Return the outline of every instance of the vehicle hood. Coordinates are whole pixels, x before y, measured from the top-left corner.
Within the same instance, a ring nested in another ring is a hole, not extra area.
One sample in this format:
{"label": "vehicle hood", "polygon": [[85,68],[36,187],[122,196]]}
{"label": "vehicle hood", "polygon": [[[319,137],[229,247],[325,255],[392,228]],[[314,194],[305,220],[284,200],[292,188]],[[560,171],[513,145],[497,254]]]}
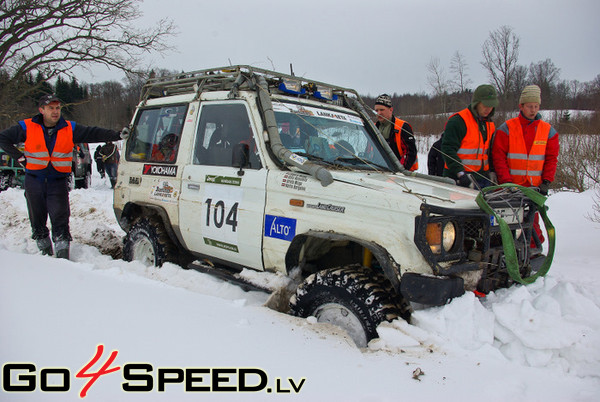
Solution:
{"label": "vehicle hood", "polygon": [[394,198],[400,194],[413,196],[422,203],[450,208],[467,209],[478,208],[475,199],[479,192],[474,190],[423,178],[410,177],[399,173],[394,174],[390,173],[370,172],[359,174],[355,172],[350,173],[342,172],[332,172],[334,180],[358,186],[387,194]]}

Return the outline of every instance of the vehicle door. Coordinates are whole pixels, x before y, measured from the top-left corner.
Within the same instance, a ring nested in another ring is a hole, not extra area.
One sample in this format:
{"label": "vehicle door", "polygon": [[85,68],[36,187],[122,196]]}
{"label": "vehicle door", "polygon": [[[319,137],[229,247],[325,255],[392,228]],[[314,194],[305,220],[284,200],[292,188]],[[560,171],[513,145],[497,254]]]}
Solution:
{"label": "vehicle door", "polygon": [[[262,245],[263,217],[265,205],[265,188],[267,171],[262,166],[255,141],[257,131],[245,101],[235,101],[219,102],[215,101],[201,103],[193,153],[192,163],[185,166],[182,176],[182,187],[180,197],[179,219],[182,236],[188,249],[206,255],[254,269],[263,270],[261,249]],[[233,157],[240,148],[246,147],[249,157],[247,167],[234,166]]]}

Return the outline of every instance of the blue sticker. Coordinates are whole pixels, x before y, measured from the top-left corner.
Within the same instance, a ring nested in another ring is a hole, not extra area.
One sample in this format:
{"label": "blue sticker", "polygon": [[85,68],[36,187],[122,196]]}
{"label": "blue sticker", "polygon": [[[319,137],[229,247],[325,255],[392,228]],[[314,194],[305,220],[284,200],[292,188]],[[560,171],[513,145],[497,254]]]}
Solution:
{"label": "blue sticker", "polygon": [[270,215],[265,215],[265,236],[290,241],[295,237],[296,229],[296,219]]}

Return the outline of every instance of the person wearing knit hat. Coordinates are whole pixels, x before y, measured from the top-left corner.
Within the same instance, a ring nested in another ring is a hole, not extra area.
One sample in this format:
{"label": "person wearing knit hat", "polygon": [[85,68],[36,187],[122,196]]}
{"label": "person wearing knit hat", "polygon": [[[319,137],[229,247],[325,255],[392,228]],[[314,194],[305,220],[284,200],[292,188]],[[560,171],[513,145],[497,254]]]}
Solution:
{"label": "person wearing knit hat", "polygon": [[[528,187],[536,187],[541,194],[547,195],[549,188],[555,177],[559,150],[559,136],[557,131],[548,123],[542,120],[539,112],[541,101],[541,89],[536,85],[528,85],[523,90],[519,98],[519,115],[503,123],[496,131],[491,154],[499,184],[512,183]],[[540,244],[535,244],[535,237],[530,245],[534,248],[539,248],[544,239],[538,223],[539,218],[537,214],[533,225]]]}
{"label": "person wearing knit hat", "polygon": [[540,88],[536,85],[527,85],[523,90],[520,96],[519,101],[520,105],[527,103],[534,103],[541,104],[541,92]]}
{"label": "person wearing knit hat", "polygon": [[495,126],[491,119],[498,104],[498,98],[496,90],[492,85],[485,84],[477,87],[473,93],[472,100],[468,107],[452,115],[447,122],[443,133],[441,149],[445,164],[443,176],[455,179],[458,185],[471,188],[484,187],[491,184],[489,179],[490,169],[488,158],[488,150],[491,138],[495,130]]}
{"label": "person wearing knit hat", "polygon": [[376,125],[394,153],[403,166],[407,169],[413,171],[418,168],[417,152],[416,143],[411,125],[393,115],[392,98],[387,94],[382,94],[376,98],[374,110],[377,114],[377,120]]}

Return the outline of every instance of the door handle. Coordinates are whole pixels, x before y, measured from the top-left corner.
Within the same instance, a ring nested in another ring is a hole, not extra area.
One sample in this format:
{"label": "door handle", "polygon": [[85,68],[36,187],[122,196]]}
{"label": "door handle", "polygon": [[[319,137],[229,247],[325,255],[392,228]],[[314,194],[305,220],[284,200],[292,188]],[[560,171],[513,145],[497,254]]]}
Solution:
{"label": "door handle", "polygon": [[187,186],[188,189],[195,190],[200,190],[200,185],[198,184],[188,183]]}

